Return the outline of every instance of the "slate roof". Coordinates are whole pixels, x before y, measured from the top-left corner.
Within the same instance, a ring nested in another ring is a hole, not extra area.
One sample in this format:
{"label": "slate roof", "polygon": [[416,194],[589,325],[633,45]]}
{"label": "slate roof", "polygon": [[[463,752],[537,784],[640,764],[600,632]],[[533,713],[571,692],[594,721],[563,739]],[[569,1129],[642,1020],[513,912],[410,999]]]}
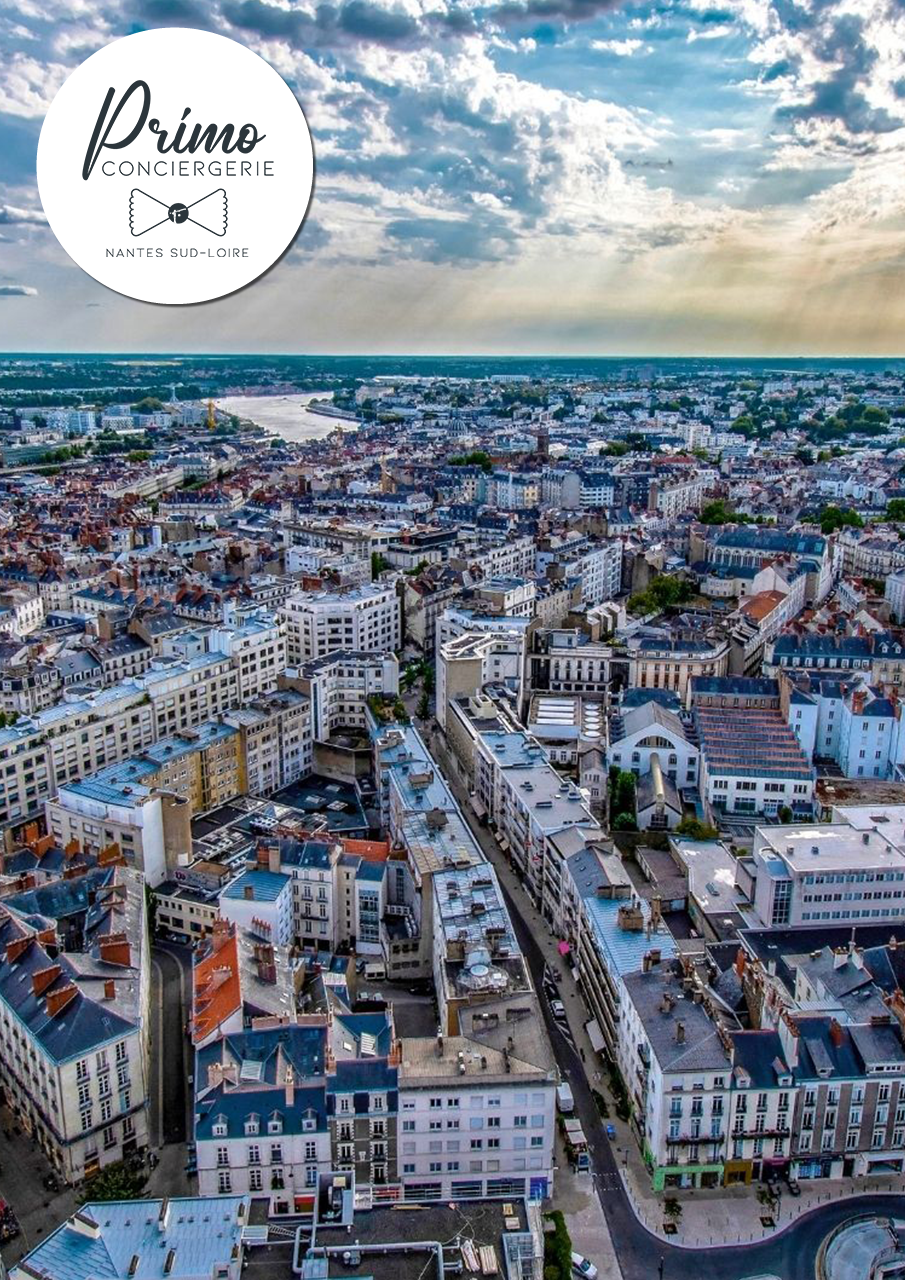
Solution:
{"label": "slate roof", "polygon": [[[159,1221],[163,1200],[88,1202],[27,1255],[24,1260],[33,1274],[46,1276],[47,1280],[162,1280],[168,1273],[165,1269],[171,1251],[175,1251],[174,1276],[211,1276],[219,1266],[228,1266],[248,1218],[248,1200],[244,1197],[197,1198],[170,1199],[163,1232]],[[76,1216],[100,1228],[96,1239],[72,1224]]]}

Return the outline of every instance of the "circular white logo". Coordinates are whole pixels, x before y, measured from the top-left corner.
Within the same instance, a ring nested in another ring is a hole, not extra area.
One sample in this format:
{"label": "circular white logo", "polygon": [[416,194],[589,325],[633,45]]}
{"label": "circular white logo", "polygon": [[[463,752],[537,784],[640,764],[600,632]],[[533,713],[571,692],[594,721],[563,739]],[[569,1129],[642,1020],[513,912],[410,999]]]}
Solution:
{"label": "circular white logo", "polygon": [[280,257],[295,236],[307,210],[313,183],[313,151],[307,124],[297,100],[283,79],[257,55],[226,37],[182,27],[144,31],[119,40],[93,54],[70,75],[52,102],[41,131],[36,159],[40,197],[51,227],[64,249],[86,272],[111,289],[140,300],[168,304],[196,303],[226,295],[256,279]]}

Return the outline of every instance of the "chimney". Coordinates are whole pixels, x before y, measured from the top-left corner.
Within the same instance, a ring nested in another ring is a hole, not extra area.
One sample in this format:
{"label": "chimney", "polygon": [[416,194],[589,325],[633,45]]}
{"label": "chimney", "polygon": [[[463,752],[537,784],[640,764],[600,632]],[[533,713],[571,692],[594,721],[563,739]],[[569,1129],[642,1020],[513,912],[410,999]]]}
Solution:
{"label": "chimney", "polygon": [[253,885],[248,884],[243,887],[243,896],[245,900],[254,900],[255,894]]}
{"label": "chimney", "polygon": [[837,1020],[833,1018],[830,1023],[829,1033],[832,1044],[837,1048],[841,1047],[844,1038],[842,1028]]}
{"label": "chimney", "polygon": [[74,1000],[78,993],[78,988],[73,982],[57,990],[49,992],[46,999],[46,1010],[48,1017],[56,1017]]}
{"label": "chimney", "polygon": [[742,979],[744,975],[746,964],[746,956],[743,948],[739,947],[736,957],[734,967],[739,978]]}
{"label": "chimney", "polygon": [[646,973],[650,972],[651,966],[651,956],[649,951],[644,954],[642,964],[642,971]]}
{"label": "chimney", "polygon": [[101,960],[108,963],[128,968],[131,964],[131,949],[130,944],[125,934],[110,934],[100,939],[99,951]]}
{"label": "chimney", "polygon": [[27,934],[25,936],[15,939],[8,944],[6,950],[6,961],[11,964],[20,958],[33,940],[33,934]]}
{"label": "chimney", "polygon": [[442,1033],[438,1032],[436,1040],[437,1054],[438,1058],[443,1058],[443,1052],[444,1042]]}
{"label": "chimney", "polygon": [[62,971],[60,964],[55,964],[34,972],[32,976],[33,993],[36,998],[42,996],[60,975]]}
{"label": "chimney", "polygon": [[114,979],[107,979],[104,984],[104,998],[107,1000],[114,1000],[116,992]]}
{"label": "chimney", "polygon": [[680,1021],[676,1023],[675,1038],[677,1044],[685,1044],[685,1024]]}
{"label": "chimney", "polygon": [[269,846],[268,853],[268,870],[275,874],[279,874],[281,866],[281,856],[279,843],[275,841]]}
{"label": "chimney", "polygon": [[217,918],[214,922],[211,935],[212,949],[214,953],[219,952],[230,938],[231,932],[230,922],[221,918]]}
{"label": "chimney", "polygon": [[285,1097],[287,1109],[291,1110],[293,1108],[295,1099],[295,1088],[293,1067],[287,1063],[284,1081],[285,1085]]}
{"label": "chimney", "polygon": [[798,1066],[799,1052],[799,1030],[797,1025],[784,1010],[780,1016],[777,1027],[783,1051],[784,1058],[790,1069],[794,1070]]}
{"label": "chimney", "polygon": [[849,954],[847,947],[841,947],[834,950],[833,957],[833,964],[834,970],[842,967],[848,962]]}

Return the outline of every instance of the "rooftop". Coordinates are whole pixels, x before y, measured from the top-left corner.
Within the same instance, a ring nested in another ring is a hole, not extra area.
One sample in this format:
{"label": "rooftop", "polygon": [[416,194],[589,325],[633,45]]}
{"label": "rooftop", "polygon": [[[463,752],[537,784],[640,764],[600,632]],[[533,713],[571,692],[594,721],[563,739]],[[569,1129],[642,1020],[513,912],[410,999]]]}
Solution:
{"label": "rooftop", "polygon": [[214,1275],[218,1266],[228,1266],[240,1246],[249,1206],[247,1197],[217,1197],[87,1203],[23,1258],[23,1271],[13,1266],[12,1277],[40,1275],[48,1280],[165,1280],[168,1276],[197,1277]]}

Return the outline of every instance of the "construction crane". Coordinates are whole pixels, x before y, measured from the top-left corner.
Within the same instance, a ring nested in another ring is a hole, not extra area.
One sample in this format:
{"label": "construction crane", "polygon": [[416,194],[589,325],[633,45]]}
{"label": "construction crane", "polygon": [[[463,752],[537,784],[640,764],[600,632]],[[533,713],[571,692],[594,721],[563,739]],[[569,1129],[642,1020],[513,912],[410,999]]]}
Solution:
{"label": "construction crane", "polygon": [[212,398],[208,400],[207,411],[207,428],[212,431],[216,428],[216,421],[214,400]]}

